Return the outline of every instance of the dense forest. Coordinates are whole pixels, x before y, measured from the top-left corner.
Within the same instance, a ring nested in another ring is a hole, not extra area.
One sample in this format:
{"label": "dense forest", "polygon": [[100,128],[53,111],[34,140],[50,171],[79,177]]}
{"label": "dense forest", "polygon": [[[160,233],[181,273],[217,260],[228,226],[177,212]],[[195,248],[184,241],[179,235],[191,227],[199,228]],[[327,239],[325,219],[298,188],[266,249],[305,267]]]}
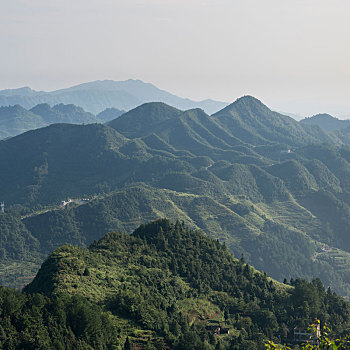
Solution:
{"label": "dense forest", "polygon": [[25,348],[42,349],[48,348],[67,349],[125,349],[129,346],[141,349],[235,349],[264,349],[267,339],[289,343],[293,341],[293,327],[307,327],[316,317],[330,326],[335,336],[342,336],[350,326],[350,305],[330,290],[325,290],[320,280],[314,279],[311,283],[298,278],[282,285],[248,265],[243,259],[234,259],[225,246],[201,232],[189,229],[179,222],[174,224],[167,220],[159,220],[137,228],[131,236],[121,233],[110,233],[87,248],[67,245],[57,249],[46,260],[33,282],[26,287],[22,294],[2,287],[0,291],[0,340],[2,348],[9,349]]}

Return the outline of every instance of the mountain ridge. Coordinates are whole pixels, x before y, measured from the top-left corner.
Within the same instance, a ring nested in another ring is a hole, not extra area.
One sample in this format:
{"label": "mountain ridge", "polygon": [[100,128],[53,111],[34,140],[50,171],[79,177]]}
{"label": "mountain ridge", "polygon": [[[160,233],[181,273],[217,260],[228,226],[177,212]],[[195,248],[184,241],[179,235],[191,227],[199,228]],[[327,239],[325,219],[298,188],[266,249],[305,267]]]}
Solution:
{"label": "mountain ridge", "polygon": [[[253,265],[267,271],[280,280],[298,274],[306,278],[317,275],[322,278],[325,284],[334,286],[343,296],[350,293],[350,275],[346,265],[338,263],[338,255],[348,262],[350,249],[347,240],[350,212],[350,150],[345,143],[338,143],[336,136],[316,128],[303,126],[290,118],[271,111],[253,98],[244,98],[223,112],[210,117],[201,109],[181,111],[161,103],[150,103],[136,108],[113,121],[115,129],[107,125],[92,124],[86,125],[56,124],[46,128],[26,133],[0,143],[0,161],[3,166],[0,175],[0,195],[9,209],[16,208],[25,215],[33,213],[32,217],[24,218],[33,237],[40,238],[41,247],[55,248],[58,243],[88,244],[90,237],[98,238],[108,230],[129,229],[148,220],[167,215],[175,220],[180,218],[227,242],[227,246],[237,257],[243,253]],[[79,206],[77,210],[59,206],[62,200],[74,199],[72,204],[96,196],[102,200]],[[33,215],[51,206],[57,209],[42,215]],[[320,255],[323,245],[328,245],[330,249]],[[128,129],[117,128],[125,121]],[[17,233],[19,238],[26,235],[25,231]],[[138,189],[128,190],[137,183]],[[89,227],[96,228],[96,232],[90,232]],[[104,197],[113,193],[111,198]]]}
{"label": "mountain ridge", "polygon": [[300,120],[300,123],[302,123],[310,125],[317,125],[328,131],[332,131],[344,129],[349,127],[350,125],[350,120],[342,120],[325,113],[321,113],[323,114],[317,114],[311,117]]}
{"label": "mountain ridge", "polygon": [[[140,80],[129,79],[125,81],[101,80],[81,84],[67,88],[48,92],[29,90],[27,88],[11,89],[0,91],[0,105],[7,105],[20,104],[26,108],[30,108],[39,103],[47,103],[51,105],[60,103],[69,104],[75,104],[94,114],[98,114],[104,109],[113,107],[122,110],[129,110],[143,103],[157,101],[164,102],[180,109],[187,109],[195,107],[206,109],[208,113],[212,113],[224,107],[228,103],[211,100],[195,101],[185,98],[179,97],[164,90],[159,89],[154,85],[150,83],[145,83]],[[24,90],[24,95],[17,95]]]}
{"label": "mountain ridge", "polygon": [[12,106],[0,107],[0,124],[1,128],[0,133],[0,139],[4,139],[19,135],[27,131],[41,128],[52,124],[59,123],[85,124],[94,123],[104,123],[116,118],[123,114],[125,112],[115,109],[107,109],[95,116],[91,113],[87,112],[82,108],[72,104],[65,105],[61,103],[51,107],[48,103],[41,103],[28,110],[18,104]]}

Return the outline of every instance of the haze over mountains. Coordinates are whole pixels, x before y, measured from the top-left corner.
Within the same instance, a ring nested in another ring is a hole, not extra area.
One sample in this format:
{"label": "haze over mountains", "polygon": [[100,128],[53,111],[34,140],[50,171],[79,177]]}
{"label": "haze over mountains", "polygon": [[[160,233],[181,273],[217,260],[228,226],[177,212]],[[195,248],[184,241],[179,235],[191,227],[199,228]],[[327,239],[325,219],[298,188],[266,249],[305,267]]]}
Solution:
{"label": "haze over mountains", "polygon": [[85,110],[94,114],[98,114],[107,108],[115,108],[121,110],[129,110],[138,106],[146,102],[163,102],[183,110],[193,108],[201,108],[210,114],[215,112],[227,105],[227,103],[210,100],[206,100],[197,102],[186,98],[182,98],[157,88],[152,84],[130,79],[125,81],[115,81],[109,80],[90,82],[71,87],[50,92],[40,91],[35,91],[27,87],[16,89],[9,89],[0,91],[0,106],[9,106],[18,104],[27,109],[31,108],[38,104],[46,103],[51,106],[62,103],[65,104],[74,104],[81,107]]}
{"label": "haze over mountains", "polygon": [[56,123],[88,124],[91,123],[104,123],[118,117],[125,112],[113,108],[109,108],[96,115],[94,115],[73,104],[68,105],[60,104],[50,107],[47,103],[42,103],[28,110],[17,104],[17,105],[5,107],[0,107],[0,139],[4,139],[15,136],[29,130],[32,130]]}
{"label": "haze over mountains", "polygon": [[350,125],[350,120],[341,120],[334,117],[328,114],[317,114],[317,115],[307,118],[301,120],[301,123],[303,123],[311,125],[317,125],[328,131],[332,131],[337,130],[348,128]]}

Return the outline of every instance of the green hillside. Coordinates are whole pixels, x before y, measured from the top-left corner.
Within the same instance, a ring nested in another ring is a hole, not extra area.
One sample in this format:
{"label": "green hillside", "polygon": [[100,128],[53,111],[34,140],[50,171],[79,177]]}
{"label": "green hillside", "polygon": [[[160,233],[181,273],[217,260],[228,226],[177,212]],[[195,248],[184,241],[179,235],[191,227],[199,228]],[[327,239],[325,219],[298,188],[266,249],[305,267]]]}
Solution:
{"label": "green hillside", "polygon": [[[2,165],[0,176],[0,198],[17,218],[22,215],[18,238],[30,234],[38,243],[36,257],[5,262],[1,275],[2,284],[21,286],[22,282],[14,282],[15,278],[32,276],[32,270],[28,271],[26,263],[38,265],[44,255],[66,242],[84,246],[112,231],[121,230],[130,233],[140,224],[162,217],[182,220],[194,228],[199,228],[209,235],[226,242],[227,246],[234,255],[240,257],[242,253],[250,263],[279,280],[298,276],[309,279],[317,277],[343,295],[350,296],[350,277],[347,265],[350,250],[347,240],[349,228],[350,155],[349,147],[319,128],[305,127],[290,118],[271,111],[259,101],[245,96],[212,117],[197,109],[183,112],[162,103],[149,103],[128,112],[106,125],[77,125],[59,124],[26,133],[0,143],[0,161]],[[61,208],[60,202],[72,198],[73,203]],[[234,127],[237,120],[245,130]],[[90,198],[88,204],[81,205],[84,198]],[[12,247],[4,245],[5,252]],[[6,272],[6,265],[13,267]]]}
{"label": "green hillside", "polygon": [[318,126],[312,126],[305,124],[299,123],[292,118],[272,111],[266,106],[254,97],[248,96],[244,96],[222,110],[214,114],[213,117],[221,126],[225,128],[245,142],[256,145],[274,142],[286,144],[293,146],[307,145],[307,144],[327,142],[328,143],[337,143],[337,139],[326,132]]}
{"label": "green hillside", "polygon": [[[126,139],[112,129],[96,124],[92,124],[84,126],[64,124],[56,124],[45,128],[25,133],[0,144],[0,156],[1,162],[4,166],[1,176],[0,191],[5,202],[22,204],[51,203],[58,200],[62,200],[69,196],[75,196],[84,193],[93,193],[103,191],[103,185],[107,182],[114,184],[122,179],[113,177],[115,173],[126,176],[130,174],[132,163],[138,163],[137,157],[138,149],[133,147],[133,142]],[[123,151],[129,155],[128,157],[117,150],[124,145]],[[12,181],[17,177],[20,181]],[[12,159],[16,159],[16,164],[13,163]],[[122,170],[125,174],[119,174]]]}
{"label": "green hillside", "polygon": [[[40,292],[56,300],[68,294],[73,302],[83,297],[79,303],[90,303],[83,307],[83,321],[79,329],[73,328],[74,322],[65,323],[74,336],[87,342],[96,341],[93,333],[88,333],[93,313],[91,309],[109,314],[110,322],[99,338],[101,348],[118,348],[124,344],[126,337],[140,349],[164,349],[168,347],[175,349],[222,349],[263,349],[267,337],[279,339],[284,342],[291,342],[293,326],[305,327],[315,316],[327,321],[336,334],[342,334],[349,326],[349,305],[330,291],[326,292],[318,279],[311,283],[301,280],[292,281],[292,285],[280,284],[268,278],[266,274],[257,272],[242,260],[235,260],[225,246],[199,231],[190,230],[180,223],[173,224],[166,220],[159,220],[149,224],[141,226],[130,235],[111,233],[84,249],[67,245],[55,250],[44,263],[33,282],[25,288],[26,293]],[[103,346],[103,340],[112,324],[117,329],[108,341],[116,347]],[[214,335],[214,331],[208,331],[206,327],[229,328],[229,334]],[[104,319],[100,316],[98,323]]]}

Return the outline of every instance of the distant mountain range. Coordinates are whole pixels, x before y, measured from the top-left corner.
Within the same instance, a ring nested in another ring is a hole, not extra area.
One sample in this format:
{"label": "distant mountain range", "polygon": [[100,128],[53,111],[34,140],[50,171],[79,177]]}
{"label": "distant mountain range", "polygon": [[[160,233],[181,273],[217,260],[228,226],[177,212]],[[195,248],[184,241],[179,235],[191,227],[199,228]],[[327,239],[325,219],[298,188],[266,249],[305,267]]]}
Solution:
{"label": "distant mountain range", "polygon": [[115,108],[121,110],[129,110],[138,106],[146,102],[163,102],[180,109],[200,108],[211,114],[225,107],[228,103],[211,100],[210,99],[196,102],[186,98],[182,98],[158,88],[152,84],[130,79],[125,81],[114,81],[110,80],[90,82],[71,87],[50,92],[40,91],[35,91],[27,87],[16,89],[9,89],[0,91],[0,106],[8,106],[18,104],[25,108],[29,109],[38,104],[46,103],[51,106],[62,103],[65,104],[74,104],[81,107],[85,110],[94,114],[98,114],[107,108]]}
{"label": "distant mountain range", "polygon": [[[65,242],[82,245],[89,244],[108,232],[122,230],[129,233],[142,223],[162,217],[183,221],[191,227],[197,228],[222,241],[237,257],[243,254],[255,267],[266,271],[279,280],[297,276],[308,278],[319,277],[343,295],[350,295],[350,273],[346,266],[350,258],[350,247],[348,239],[350,223],[350,151],[346,132],[328,132],[319,127],[298,122],[291,118],[272,111],[260,101],[250,96],[245,96],[211,116],[199,108],[183,111],[160,102],[146,103],[105,124],[79,125],[57,124],[34,130],[0,142],[0,200],[4,200],[9,211],[0,221],[0,229],[7,233],[0,242],[0,253],[15,266],[25,257],[26,269],[29,261],[34,261]],[[90,197],[88,204],[59,207],[59,203],[67,198],[80,199]],[[18,242],[16,247],[9,242]]]}
{"label": "distant mountain range", "polygon": [[328,114],[318,114],[309,118],[302,119],[300,122],[306,124],[313,125],[317,125],[321,127],[325,130],[330,131],[338,130],[348,128],[350,127],[350,120],[341,120],[332,116]]}
{"label": "distant mountain range", "polygon": [[46,103],[42,103],[28,110],[18,104],[13,106],[4,107],[0,107],[0,139],[5,139],[22,133],[26,131],[37,129],[51,124],[58,123],[86,124],[93,123],[104,123],[120,116],[125,111],[121,111],[114,108],[109,108],[96,115],[96,116],[91,113],[87,112],[82,108],[72,104],[69,105],[59,104],[52,107]]}

